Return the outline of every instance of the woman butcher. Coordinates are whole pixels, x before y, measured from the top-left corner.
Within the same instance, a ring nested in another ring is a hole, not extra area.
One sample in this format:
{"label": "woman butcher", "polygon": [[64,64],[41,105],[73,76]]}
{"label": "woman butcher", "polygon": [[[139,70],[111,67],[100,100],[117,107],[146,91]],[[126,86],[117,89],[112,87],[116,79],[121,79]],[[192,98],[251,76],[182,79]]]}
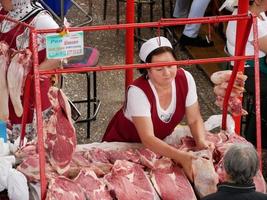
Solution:
{"label": "woman butcher", "polygon": [[[197,147],[202,148],[212,148],[213,144],[205,140],[205,134],[203,122],[200,112],[197,98],[196,87],[193,77],[190,73],[174,65],[167,66],[140,70],[142,76],[135,80],[132,85],[128,88],[126,101],[123,107],[116,114],[110,122],[102,141],[141,142],[148,148],[155,152],[172,159],[183,167],[188,177],[192,180],[192,169],[191,167],[194,156],[189,152],[180,151],[164,142],[163,139],[170,134],[183,118],[185,115],[192,134],[195,140]],[[167,38],[163,37],[156,37],[148,40],[141,47],[139,56],[142,61],[148,63],[166,62],[175,61],[176,57],[171,44]]]}
{"label": "woman butcher", "polygon": [[[49,13],[38,3],[34,1],[30,0],[0,0],[0,14],[19,21],[27,23],[31,25],[37,29],[45,29],[58,28],[58,26]],[[12,48],[16,50],[24,50],[29,47],[29,30],[21,25],[16,24],[6,20],[5,18],[0,20],[0,42],[4,42],[8,45],[10,49]],[[44,36],[39,35],[38,38],[39,67],[42,69],[57,68],[60,64],[60,60],[47,60],[46,58],[45,41]],[[9,99],[9,114],[8,119],[13,127],[12,131],[14,135],[19,135],[20,133],[21,116],[16,110]],[[45,111],[50,107],[50,103],[47,96],[47,93],[50,86],[50,77],[42,77],[40,84],[41,90],[42,106],[42,110]],[[34,101],[34,94],[33,81],[31,85],[30,104],[30,113],[28,117],[27,125],[26,130],[28,134],[34,130],[31,124],[33,119]],[[32,59],[28,57],[27,59]]]}

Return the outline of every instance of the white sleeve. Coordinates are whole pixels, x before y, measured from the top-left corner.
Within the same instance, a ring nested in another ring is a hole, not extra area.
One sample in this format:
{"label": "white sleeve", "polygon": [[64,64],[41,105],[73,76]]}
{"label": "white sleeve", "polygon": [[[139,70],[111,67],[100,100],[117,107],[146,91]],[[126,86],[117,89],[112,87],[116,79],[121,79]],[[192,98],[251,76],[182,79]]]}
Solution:
{"label": "white sleeve", "polygon": [[127,118],[130,119],[134,116],[151,117],[150,108],[151,107],[146,95],[144,94],[143,90],[135,86],[131,86],[128,90],[127,99],[127,103],[126,108],[124,113]]}
{"label": "white sleeve", "polygon": [[188,71],[184,70],[187,80],[188,86],[188,92],[186,98],[186,107],[188,107],[192,105],[197,102],[198,97],[197,96],[196,85],[194,79],[190,73]]}
{"label": "white sleeve", "polygon": [[45,12],[43,13],[41,13],[37,16],[35,24],[35,28],[38,29],[54,29],[59,28],[58,24],[55,21],[50,14],[49,14]]}
{"label": "white sleeve", "polygon": [[[36,16],[36,21],[34,23],[35,28],[38,29],[55,29],[59,27],[58,25],[51,16],[51,15],[46,12],[42,12]],[[45,37],[46,34],[39,34],[37,35],[38,51],[40,51],[46,48]]]}
{"label": "white sleeve", "polygon": [[[261,38],[266,36],[267,34],[266,29],[267,31],[267,18],[264,12],[261,12],[260,14],[263,19],[260,19],[258,16],[257,20],[258,34],[258,38]],[[253,34],[253,29],[251,26],[251,31],[249,36],[248,41],[253,42],[254,39]]]}

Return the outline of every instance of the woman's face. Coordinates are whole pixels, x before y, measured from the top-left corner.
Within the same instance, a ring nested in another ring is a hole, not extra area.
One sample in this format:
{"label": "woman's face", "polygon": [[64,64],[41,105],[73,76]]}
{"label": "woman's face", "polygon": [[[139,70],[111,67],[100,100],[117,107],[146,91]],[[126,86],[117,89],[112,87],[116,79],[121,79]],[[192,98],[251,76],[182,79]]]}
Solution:
{"label": "woman's face", "polygon": [[4,10],[7,11],[11,11],[13,8],[12,0],[0,0],[0,3]]}
{"label": "woman's face", "polygon": [[[171,65],[173,66],[168,66],[152,68],[148,69],[148,74],[149,78],[153,83],[157,85],[166,86],[170,85],[172,81],[175,77],[177,72],[177,66],[175,65]],[[163,62],[167,62],[176,61],[171,52],[165,52],[154,56],[153,55],[151,62],[154,63]]]}

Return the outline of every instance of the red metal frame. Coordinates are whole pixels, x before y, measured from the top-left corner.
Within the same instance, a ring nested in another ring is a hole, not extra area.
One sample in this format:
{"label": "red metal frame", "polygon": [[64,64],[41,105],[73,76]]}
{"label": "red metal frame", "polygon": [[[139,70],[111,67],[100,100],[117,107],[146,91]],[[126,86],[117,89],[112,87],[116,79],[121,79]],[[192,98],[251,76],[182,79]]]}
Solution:
{"label": "red metal frame", "polygon": [[[252,26],[253,24],[254,48],[254,61],[255,81],[255,98],[256,118],[256,136],[257,150],[260,158],[262,158],[262,149],[261,126],[261,117],[260,98],[260,76],[259,57],[259,52],[258,33],[257,20],[257,16],[253,15],[252,22],[253,20]],[[262,159],[260,159],[260,168],[262,171]]]}
{"label": "red metal frame", "polygon": [[[235,56],[241,56],[245,54],[245,48],[248,38],[251,26],[252,20],[250,19],[246,19],[248,20],[239,20],[237,21],[236,40],[235,52]],[[226,130],[226,126],[227,110],[228,100],[230,96],[231,91],[238,71],[244,71],[244,60],[240,60],[242,61],[236,61],[234,64],[233,72],[231,78],[229,82],[229,86],[227,89],[225,96],[223,109],[222,128],[224,130]],[[239,0],[238,9],[238,14],[246,14],[247,16],[248,10],[248,0]],[[234,117],[235,121],[236,133],[240,133],[240,126],[241,118],[240,116],[238,117]]]}
{"label": "red metal frame", "polygon": [[[256,16],[251,17],[247,15],[248,7],[248,0],[239,0],[239,11],[237,16],[222,16],[206,17],[190,19],[185,18],[181,19],[162,19],[157,22],[141,23],[134,23],[134,0],[127,0],[126,12],[127,24],[106,25],[74,28],[69,28],[69,31],[94,31],[105,30],[126,29],[126,47],[125,51],[126,57],[126,64],[124,65],[100,66],[92,68],[85,68],[59,69],[38,71],[38,57],[36,35],[43,33],[50,33],[57,32],[57,29],[43,30],[32,30],[31,33],[34,67],[33,74],[34,72],[35,92],[37,119],[38,143],[38,148],[40,160],[40,170],[41,192],[41,199],[45,199],[47,182],[46,183],[45,170],[45,158],[43,142],[42,117],[40,91],[40,83],[39,76],[43,74],[49,74],[72,73],[80,72],[99,71],[126,69],[126,79],[125,83],[126,87],[133,81],[133,68],[153,67],[157,67],[176,64],[179,65],[186,65],[199,63],[224,62],[233,60],[235,63],[232,76],[226,94],[224,102],[222,127],[225,129],[226,125],[227,104],[237,71],[244,71],[244,60],[251,59],[255,59],[255,75],[259,76],[258,57],[257,53],[253,56],[244,56],[244,51],[252,21],[253,21],[253,27],[256,34]],[[164,63],[137,64],[133,64],[134,44],[134,29],[137,28],[160,27],[186,24],[201,23],[215,23],[229,21],[238,20],[236,51],[235,56],[231,57],[212,58],[206,59],[187,60]],[[260,105],[259,98],[259,83],[257,78],[255,89],[256,90],[257,120],[257,124],[260,119],[259,112],[260,112],[259,105]],[[260,156],[261,147],[260,140],[261,142],[260,126],[257,125],[257,147]],[[256,39],[255,46],[255,53],[258,48],[257,39]],[[236,120],[236,124],[240,126],[240,118]],[[255,39],[258,35],[254,34]]]}
{"label": "red metal frame", "polygon": [[[128,64],[133,64],[134,58],[134,28],[130,28],[126,29],[125,48],[125,52],[126,58],[125,63]],[[134,5],[134,0],[127,0],[126,9],[127,10],[126,15],[126,23],[134,23],[134,12],[135,14]],[[132,83],[133,79],[133,69],[128,69],[126,70],[125,79],[125,88],[126,88]]]}

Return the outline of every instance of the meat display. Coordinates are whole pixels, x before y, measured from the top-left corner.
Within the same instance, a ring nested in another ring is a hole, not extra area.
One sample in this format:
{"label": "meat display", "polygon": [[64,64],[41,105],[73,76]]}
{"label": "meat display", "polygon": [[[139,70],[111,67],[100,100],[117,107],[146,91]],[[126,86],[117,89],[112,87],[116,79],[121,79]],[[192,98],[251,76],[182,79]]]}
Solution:
{"label": "meat display", "polygon": [[77,141],[76,140],[76,134],[71,119],[71,114],[70,106],[64,93],[59,89],[55,87],[51,87],[48,92],[48,96],[52,106],[51,115],[49,118],[44,120],[43,124],[45,147],[48,159],[52,166],[59,174],[63,174],[69,169],[69,165],[72,159],[72,154],[73,156],[75,150]]}
{"label": "meat display", "polygon": [[9,114],[8,105],[8,101],[9,95],[7,81],[7,72],[9,60],[8,49],[9,51],[9,45],[4,42],[0,42],[0,89],[1,93],[0,98],[0,120],[6,121],[7,119],[8,121]]}
{"label": "meat display", "polygon": [[[215,134],[206,132],[206,139],[214,143],[215,149],[200,150],[196,148],[194,140],[191,136],[186,136],[181,138],[176,147],[184,151],[192,151],[197,158],[192,162],[193,176],[193,183],[191,184],[185,175],[181,167],[168,158],[159,155],[146,148],[142,147],[132,148],[129,144],[129,148],[118,149],[116,145],[113,149],[107,149],[101,148],[101,142],[98,147],[91,147],[87,149],[81,149],[73,154],[69,163],[68,168],[63,174],[59,174],[55,167],[51,166],[49,159],[47,159],[45,172],[49,183],[47,194],[47,200],[56,199],[90,199],[111,200],[109,199],[124,200],[140,199],[145,200],[157,200],[161,199],[168,200],[178,200],[182,199],[191,200],[195,200],[216,191],[216,183],[225,181],[223,166],[223,162],[224,154],[231,145],[235,143],[249,143],[244,138],[235,134],[228,134],[224,131]],[[23,155],[23,162],[19,165],[17,169],[27,176],[28,180],[34,182],[39,182],[39,164],[38,155],[32,146],[30,145],[25,147],[23,154],[21,150],[19,155]],[[257,191],[266,192],[266,187],[264,179],[260,170],[254,178]],[[115,145],[111,142],[110,146]],[[26,152],[30,153],[26,156]]]}
{"label": "meat display", "polygon": [[25,49],[25,50],[17,52],[13,58],[11,60],[7,73],[7,79],[10,98],[16,114],[19,117],[21,117],[23,112],[23,108],[21,100],[21,96],[23,92],[24,83],[27,75],[30,69],[31,63],[31,57],[32,53],[27,49]]}
{"label": "meat display", "polygon": [[[242,107],[242,102],[239,98],[243,96],[243,92],[245,91],[244,86],[247,76],[242,74],[241,72],[238,72],[232,89],[228,103],[228,111],[234,115],[235,116],[245,115],[248,113]],[[215,84],[214,88],[214,92],[216,96],[216,100],[215,104],[221,108],[222,109],[223,108],[223,104],[224,98],[232,72],[231,70],[226,70],[222,71],[219,71],[212,74],[210,78],[213,83]]]}

